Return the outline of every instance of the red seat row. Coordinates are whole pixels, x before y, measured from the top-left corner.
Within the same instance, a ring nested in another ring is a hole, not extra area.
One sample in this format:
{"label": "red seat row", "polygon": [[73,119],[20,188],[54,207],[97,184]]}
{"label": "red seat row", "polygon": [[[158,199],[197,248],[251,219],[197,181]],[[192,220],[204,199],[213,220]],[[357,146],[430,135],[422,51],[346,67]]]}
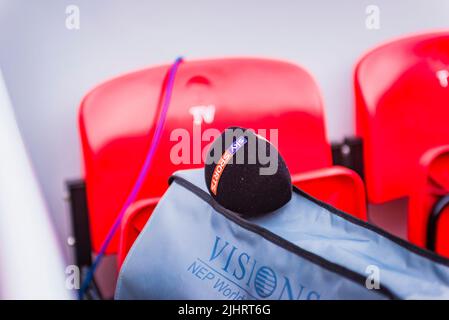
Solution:
{"label": "red seat row", "polygon": [[408,237],[410,241],[420,246],[429,248],[449,258],[449,215],[445,205],[437,205],[449,192],[449,55],[449,32],[440,32],[409,37],[390,42],[372,50],[362,57],[355,69],[356,130],[358,135],[363,138],[365,183],[367,190],[368,200],[373,203],[381,203],[402,197],[409,197],[408,221]]}
{"label": "red seat row", "polygon": [[[151,214],[159,198],[166,191],[168,178],[175,170],[202,167],[202,152],[213,139],[214,134],[234,125],[260,130],[265,129],[269,140],[272,128],[277,130],[278,146],[293,176],[294,184],[318,198],[366,221],[366,205],[364,185],[359,176],[349,169],[333,165],[330,145],[326,137],[322,99],[315,81],[304,68],[285,62],[262,59],[236,58],[184,62],[179,68],[161,142],[146,180],[136,202],[128,209],[120,230],[106,252],[118,254],[120,264]],[[444,70],[449,70],[449,33],[435,33],[398,40],[374,49],[363,57],[357,65],[355,73],[356,117],[357,134],[364,139],[364,168],[368,199],[375,204],[404,196],[411,196],[409,222],[410,240],[420,245],[425,245],[429,209],[441,198],[449,184],[449,174],[444,170],[448,155],[449,129],[445,122],[446,109],[449,105],[449,88],[444,79]],[[169,65],[165,65],[136,72],[113,79],[93,89],[82,101],[79,117],[93,250],[97,252],[132,187],[144,161],[155,127],[162,86]],[[449,255],[449,241],[441,231],[449,221],[449,215],[442,214],[438,219],[436,231],[436,251]],[[438,192],[428,186],[436,180]],[[429,152],[433,147],[439,147],[438,152]]]}

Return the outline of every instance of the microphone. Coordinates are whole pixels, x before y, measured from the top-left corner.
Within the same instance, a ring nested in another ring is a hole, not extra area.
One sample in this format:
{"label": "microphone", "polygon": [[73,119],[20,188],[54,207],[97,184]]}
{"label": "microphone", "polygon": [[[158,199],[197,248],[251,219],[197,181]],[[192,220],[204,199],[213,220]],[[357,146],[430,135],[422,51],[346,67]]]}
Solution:
{"label": "microphone", "polygon": [[205,176],[206,184],[211,195],[220,205],[245,217],[256,217],[278,209],[287,203],[292,198],[292,186],[290,173],[283,159],[276,149],[269,141],[250,130],[238,127],[232,127],[225,130],[212,144],[207,154],[205,168]]}

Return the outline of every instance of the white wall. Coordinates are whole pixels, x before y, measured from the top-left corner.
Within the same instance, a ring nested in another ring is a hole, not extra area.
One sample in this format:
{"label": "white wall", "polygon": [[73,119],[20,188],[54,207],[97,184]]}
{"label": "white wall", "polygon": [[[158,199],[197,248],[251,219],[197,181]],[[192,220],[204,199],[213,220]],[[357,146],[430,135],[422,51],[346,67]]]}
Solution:
{"label": "white wall", "polygon": [[[68,207],[63,202],[64,180],[81,176],[81,159],[77,130],[77,115],[78,103],[86,92],[99,82],[121,73],[171,60],[179,54],[192,58],[234,55],[253,55],[287,59],[302,65],[313,73],[322,89],[326,105],[328,137],[333,141],[353,133],[352,88],[352,68],[360,54],[382,41],[412,32],[449,28],[449,1],[441,0],[378,0],[314,1],[214,0],[186,1],[92,0],[52,1],[0,0],[0,63],[22,133],[61,239],[65,239],[70,232]],[[65,28],[65,7],[70,4],[78,5],[81,11],[81,30],[70,31]],[[365,26],[365,9],[370,3],[380,6],[381,30],[368,30]]]}
{"label": "white wall", "polygon": [[57,242],[52,224],[42,197],[30,162],[18,128],[0,70],[0,149],[3,153],[0,158],[0,299],[67,299],[71,297],[64,285],[65,271],[63,260],[59,254],[61,246]]}

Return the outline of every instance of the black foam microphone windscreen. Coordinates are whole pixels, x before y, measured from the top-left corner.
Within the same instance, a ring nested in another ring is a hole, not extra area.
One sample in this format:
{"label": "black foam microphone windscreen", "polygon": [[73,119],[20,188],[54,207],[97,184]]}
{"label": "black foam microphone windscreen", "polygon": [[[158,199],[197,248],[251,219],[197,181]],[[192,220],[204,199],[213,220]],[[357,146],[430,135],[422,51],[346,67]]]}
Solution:
{"label": "black foam microphone windscreen", "polygon": [[225,130],[213,143],[207,154],[205,169],[205,178],[208,189],[213,198],[224,207],[246,217],[252,217],[271,212],[283,206],[291,199],[292,193],[291,177],[285,162],[274,146],[264,138],[249,130],[237,127],[232,127]]}

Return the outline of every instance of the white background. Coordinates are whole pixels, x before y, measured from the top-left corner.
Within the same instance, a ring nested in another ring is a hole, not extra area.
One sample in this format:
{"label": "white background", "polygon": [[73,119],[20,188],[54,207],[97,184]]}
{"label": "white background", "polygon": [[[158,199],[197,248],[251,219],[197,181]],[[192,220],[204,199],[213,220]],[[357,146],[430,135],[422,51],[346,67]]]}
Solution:
{"label": "white background", "polygon": [[[316,0],[312,1],[214,0],[167,1],[117,0],[53,1],[0,0],[0,63],[20,128],[62,244],[70,233],[70,219],[67,205],[63,202],[64,180],[81,176],[81,158],[77,127],[78,104],[85,93],[96,84],[116,75],[152,65],[169,62],[179,55],[183,55],[188,59],[242,55],[270,57],[290,60],[307,68],[315,77],[323,93],[327,115],[327,132],[330,140],[338,140],[353,133],[352,71],[357,58],[368,49],[386,40],[411,33],[449,28],[449,1],[387,0],[366,1],[362,0],[330,1]],[[78,5],[81,12],[81,30],[70,31],[65,28],[65,9],[68,4]],[[368,30],[365,26],[365,7],[371,3],[380,7],[381,30]],[[66,255],[70,261],[69,249],[65,249]]]}

